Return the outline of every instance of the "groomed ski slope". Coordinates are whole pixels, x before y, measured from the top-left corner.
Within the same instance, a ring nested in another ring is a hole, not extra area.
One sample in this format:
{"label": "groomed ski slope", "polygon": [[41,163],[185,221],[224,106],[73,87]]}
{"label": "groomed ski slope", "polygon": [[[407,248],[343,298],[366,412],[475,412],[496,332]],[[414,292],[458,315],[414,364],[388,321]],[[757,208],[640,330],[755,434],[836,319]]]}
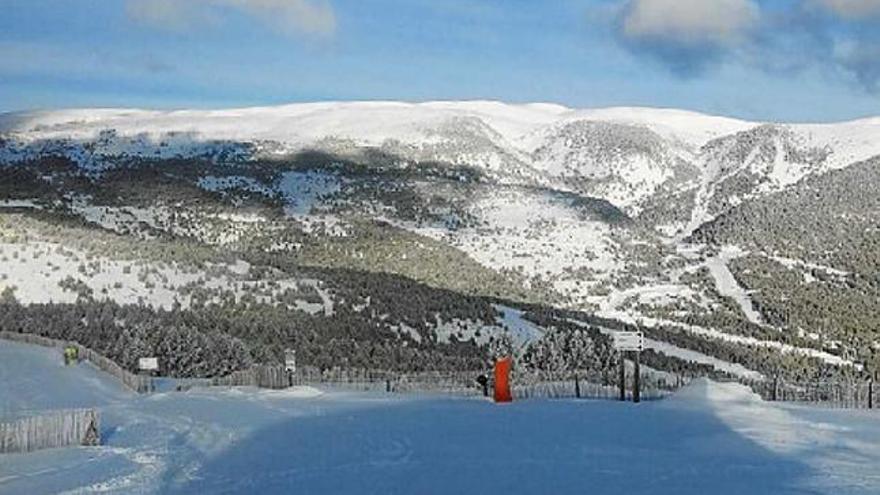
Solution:
{"label": "groomed ski slope", "polygon": [[434,493],[589,494],[875,494],[880,492],[880,413],[843,411],[763,403],[742,386],[699,381],[665,401],[637,405],[603,401],[522,401],[500,406],[479,399],[351,393],[301,388],[281,392],[221,389],[161,393],[141,398],[126,392],[87,364],[65,369],[53,350],[0,341],[0,414],[16,415],[27,409],[98,405],[103,412],[104,447],[49,450],[25,455],[0,455],[0,494],[175,493],[429,494]]}

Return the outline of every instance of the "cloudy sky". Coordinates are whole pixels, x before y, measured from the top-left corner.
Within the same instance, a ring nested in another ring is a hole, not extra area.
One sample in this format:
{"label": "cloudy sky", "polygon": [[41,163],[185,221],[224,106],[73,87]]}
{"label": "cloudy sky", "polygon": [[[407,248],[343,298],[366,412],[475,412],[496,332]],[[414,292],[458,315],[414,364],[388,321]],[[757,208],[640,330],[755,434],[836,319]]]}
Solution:
{"label": "cloudy sky", "polygon": [[221,107],[321,100],[388,99],[418,101],[440,99],[495,99],[509,101],[546,101],[581,107],[628,105],[678,107],[759,120],[830,121],[880,114],[880,0],[196,0],[0,0],[0,111],[78,106]]}

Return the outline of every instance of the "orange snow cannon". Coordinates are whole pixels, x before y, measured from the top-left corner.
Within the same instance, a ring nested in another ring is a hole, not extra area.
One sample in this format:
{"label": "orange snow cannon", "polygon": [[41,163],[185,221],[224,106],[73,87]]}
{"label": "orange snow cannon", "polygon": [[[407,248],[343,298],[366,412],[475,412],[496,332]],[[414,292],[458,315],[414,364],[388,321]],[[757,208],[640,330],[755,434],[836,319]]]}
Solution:
{"label": "orange snow cannon", "polygon": [[494,371],[494,400],[498,403],[503,403],[512,402],[509,378],[512,361],[513,360],[509,357],[496,360]]}

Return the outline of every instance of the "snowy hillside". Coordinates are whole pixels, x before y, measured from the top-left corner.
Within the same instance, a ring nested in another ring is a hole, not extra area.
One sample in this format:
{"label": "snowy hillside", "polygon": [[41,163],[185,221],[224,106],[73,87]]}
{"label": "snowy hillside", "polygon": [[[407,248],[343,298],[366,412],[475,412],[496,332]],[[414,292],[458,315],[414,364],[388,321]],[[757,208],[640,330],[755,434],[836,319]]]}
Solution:
{"label": "snowy hillside", "polygon": [[610,494],[624,491],[661,494],[783,494],[808,493],[850,495],[875,494],[880,487],[875,468],[880,459],[880,430],[875,413],[820,409],[764,403],[742,386],[698,380],[668,400],[638,404],[597,401],[523,401],[501,406],[479,399],[356,393],[300,387],[281,392],[221,388],[159,393],[141,398],[127,393],[87,364],[64,368],[56,351],[0,341],[0,418],[68,407],[97,407],[102,413],[103,446],[51,450],[22,455],[0,455],[0,492],[37,495],[59,493],[91,494],[256,493],[482,493],[500,489],[507,493],[584,493]]}
{"label": "snowy hillside", "polygon": [[311,103],[271,107],[205,111],[164,111],[100,109],[5,114],[0,117],[0,161],[18,161],[49,153],[67,154],[86,167],[102,167],[125,155],[152,159],[199,156],[228,159],[277,158],[310,149],[344,154],[363,148],[380,150],[401,163],[432,161],[478,167],[496,176],[538,184],[550,184],[608,200],[632,214],[639,214],[653,195],[705,187],[718,188],[745,172],[760,178],[757,183],[731,197],[701,190],[698,206],[712,214],[717,202],[742,201],[747,194],[777,190],[809,175],[848,165],[880,154],[880,145],[874,137],[880,130],[880,120],[873,119],[826,125],[777,125],[743,121],[676,110],[640,108],[572,109],[550,104],[509,104],[485,101],[466,102],[433,102],[416,104],[393,102]]}
{"label": "snowy hillside", "polygon": [[[561,312],[573,311],[646,328],[663,367],[676,370],[686,361],[739,377],[784,374],[795,380],[812,380],[829,363],[843,376],[874,358],[879,345],[875,247],[880,244],[875,218],[880,206],[876,156],[880,156],[880,119],[828,124],[792,124],[749,122],[679,110],[640,108],[573,109],[555,105],[478,102],[329,102],[228,110],[68,110],[0,115],[0,255],[11,263],[0,267],[0,292],[24,305],[135,304],[176,312],[242,318],[237,306],[289,312],[267,323],[247,312],[248,322],[229,323],[224,332],[260,341],[260,359],[279,359],[278,345],[305,345],[296,330],[279,330],[289,321],[312,332],[308,344],[330,364],[342,358],[367,361],[359,343],[379,338],[391,348],[438,345],[477,364],[481,358],[458,344],[484,346],[505,332],[500,306],[523,312],[536,329],[527,340],[566,325]],[[259,335],[241,329],[255,325],[272,328]]]}

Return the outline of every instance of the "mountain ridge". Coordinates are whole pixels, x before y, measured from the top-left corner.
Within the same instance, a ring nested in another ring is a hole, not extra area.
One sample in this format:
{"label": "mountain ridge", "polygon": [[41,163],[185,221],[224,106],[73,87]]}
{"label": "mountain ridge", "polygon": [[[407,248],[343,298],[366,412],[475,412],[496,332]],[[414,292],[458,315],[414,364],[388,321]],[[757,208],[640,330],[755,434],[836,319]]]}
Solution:
{"label": "mountain ridge", "polygon": [[[668,357],[704,354],[704,365],[728,359],[767,375],[771,370],[756,357],[768,352],[800,356],[841,367],[871,358],[878,337],[870,324],[880,319],[868,301],[873,293],[871,263],[860,263],[847,274],[824,275],[813,268],[828,257],[821,250],[875,245],[875,231],[834,231],[854,238],[847,243],[811,242],[799,247],[796,239],[746,243],[750,204],[766,218],[765,236],[809,232],[809,218],[785,213],[790,204],[803,205],[804,184],[828,184],[822,201],[846,216],[863,203],[846,199],[854,179],[875,177],[867,172],[839,181],[818,179],[860,163],[869,169],[880,152],[880,119],[865,119],[837,124],[778,124],[750,122],[671,109],[621,108],[581,110],[552,105],[475,102],[380,102],[318,103],[217,111],[72,110],[0,116],[0,171],[8,185],[0,191],[0,211],[15,211],[15,215],[59,215],[120,236],[188,243],[260,263],[364,271],[363,277],[391,274],[470,297],[503,297],[505,302],[487,302],[478,319],[461,319],[469,310],[457,310],[426,323],[356,316],[359,325],[379,325],[392,334],[453,336],[485,342],[494,305],[540,304],[646,326]],[[815,302],[841,287],[845,292],[835,298],[857,304],[869,313],[847,324],[848,335],[824,325],[843,315],[846,304],[831,306]],[[57,282],[61,289],[112,300],[119,290],[73,273]],[[259,293],[258,304],[295,297],[263,289],[257,280],[244,284],[231,275],[229,284]],[[774,280],[803,280],[790,302],[772,284]],[[40,239],[53,229],[28,222],[26,231]],[[315,303],[314,295],[287,305],[295,312]],[[815,319],[801,314],[818,303],[824,313]],[[162,287],[166,305],[177,289],[173,283]],[[8,287],[23,271],[6,271]],[[49,252],[43,247],[29,247],[26,256]],[[554,318],[542,331],[564,325]],[[158,273],[175,273],[176,268],[160,267]],[[723,230],[709,228],[723,218]],[[772,253],[764,245],[783,246]],[[24,220],[10,216],[11,226]]]}

